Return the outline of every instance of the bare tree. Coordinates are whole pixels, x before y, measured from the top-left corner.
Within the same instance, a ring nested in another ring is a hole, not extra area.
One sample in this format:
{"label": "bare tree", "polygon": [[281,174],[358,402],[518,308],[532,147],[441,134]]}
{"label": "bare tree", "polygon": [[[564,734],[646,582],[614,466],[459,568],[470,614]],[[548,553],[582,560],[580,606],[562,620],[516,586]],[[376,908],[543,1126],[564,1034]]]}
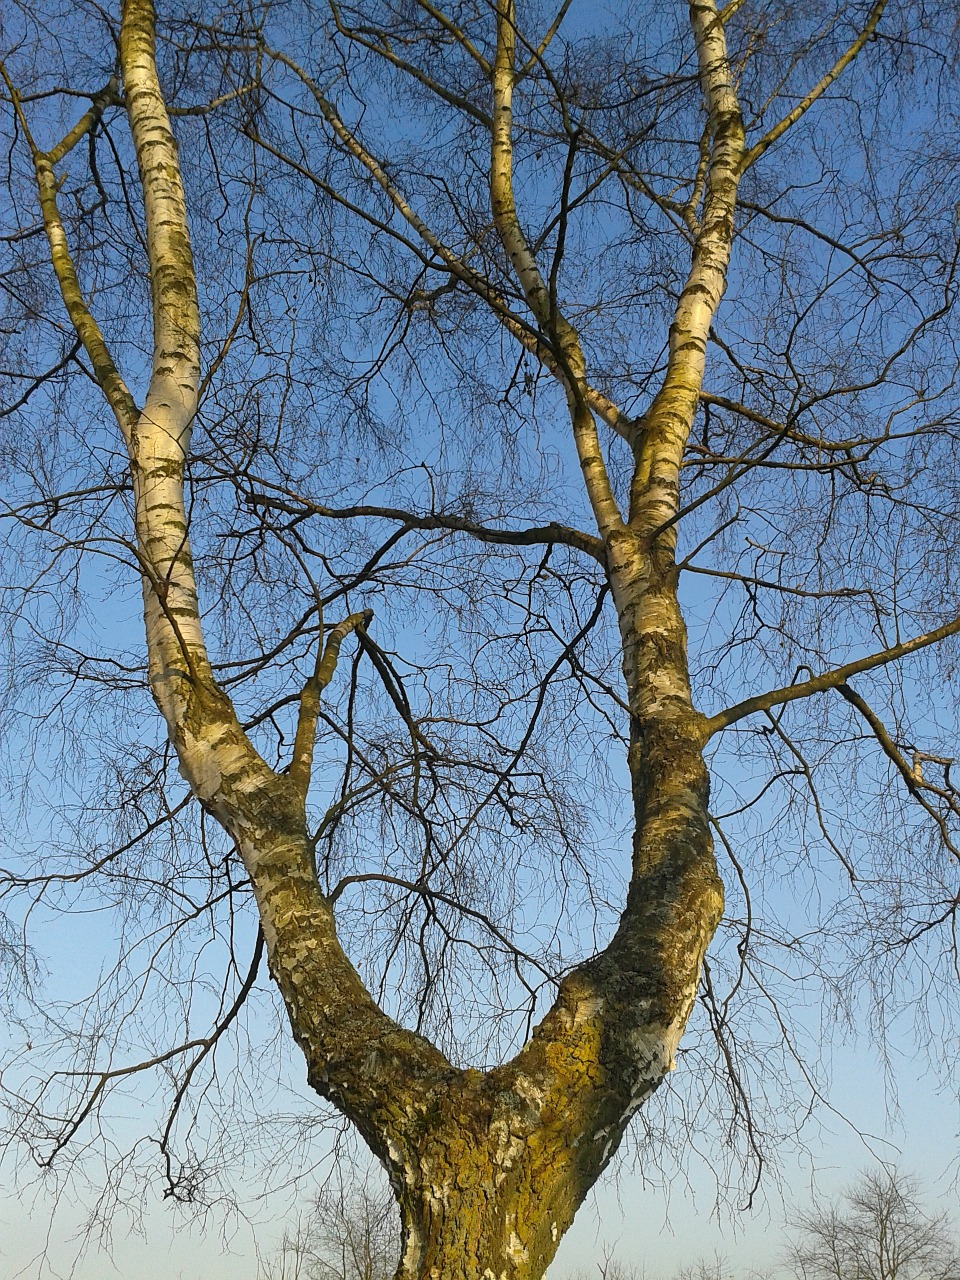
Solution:
{"label": "bare tree", "polygon": [[281,1248],[277,1280],[391,1280],[397,1268],[399,1228],[396,1218],[396,1206],[392,1197],[378,1196],[363,1185],[345,1191],[327,1187],[319,1194],[308,1215],[301,1219],[295,1231],[287,1234]]}
{"label": "bare tree", "polygon": [[[353,1124],[387,1171],[403,1218],[399,1278],[538,1277],[638,1111],[671,1072],[700,993],[684,1107],[717,1081],[726,1131],[755,1176],[765,1153],[753,1098],[797,1079],[818,1095],[817,1035],[796,993],[816,988],[817,1008],[854,1012],[848,993],[869,991],[880,1014],[952,979],[960,803],[950,769],[958,602],[955,64],[950,15],[918,4],[636,6],[598,18],[590,6],[389,0],[164,9],[50,4],[12,9],[3,74],[9,130],[4,312],[6,593],[8,785],[26,817],[5,856],[11,961],[31,996],[29,937],[55,949],[59,916],[107,920],[90,943],[113,953],[92,996],[32,1000],[31,1030],[5,1070],[16,1134],[44,1165],[116,1147],[112,1107],[126,1088],[155,1089],[164,1115],[150,1134],[168,1196],[201,1203],[253,1126],[277,1051],[244,1054],[265,961],[313,1090]],[[108,1161],[107,1194],[134,1161]]]}
{"label": "bare tree", "polygon": [[599,1276],[601,1280],[643,1280],[644,1273],[636,1267],[624,1262],[605,1251],[602,1260],[597,1261],[593,1269],[583,1269],[571,1276],[569,1280],[595,1280]]}
{"label": "bare tree", "polygon": [[[570,1280],[594,1280],[597,1275],[603,1280],[644,1280],[648,1273],[643,1267],[617,1258],[610,1249],[604,1249],[601,1260],[596,1261],[594,1273],[583,1269]],[[696,1262],[679,1267],[673,1274],[673,1280],[731,1280],[733,1272],[729,1262],[718,1253],[711,1258],[701,1257]]]}
{"label": "bare tree", "polygon": [[930,1216],[925,1210],[917,1181],[894,1170],[885,1168],[864,1174],[843,1197],[839,1205],[816,1201],[812,1209],[798,1216],[794,1224],[796,1238],[785,1254],[785,1262],[798,1280],[953,1280],[960,1272],[960,1254],[946,1214]]}

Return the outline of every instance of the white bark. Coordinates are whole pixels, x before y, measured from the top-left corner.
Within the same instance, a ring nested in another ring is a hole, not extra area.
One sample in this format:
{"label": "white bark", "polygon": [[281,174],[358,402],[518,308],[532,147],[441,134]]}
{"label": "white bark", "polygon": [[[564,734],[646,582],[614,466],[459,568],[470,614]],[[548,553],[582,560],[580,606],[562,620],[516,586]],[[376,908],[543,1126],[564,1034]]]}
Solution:
{"label": "white bark", "polygon": [[[645,416],[646,430],[633,487],[630,524],[648,536],[672,519],[678,510],[680,464],[697,407],[703,377],[709,329],[723,294],[733,241],[737,189],[744,148],[744,131],[727,52],[723,24],[713,0],[690,0],[690,18],[712,143],[706,176],[703,206],[689,271],[670,326],[667,370],[662,385]],[[672,548],[676,534],[668,529],[663,539]]]}
{"label": "white bark", "polygon": [[189,543],[184,498],[184,472],[199,387],[199,315],[185,203],[176,147],[155,67],[153,5],[147,0],[125,0],[120,35],[121,64],[128,117],[137,158],[143,194],[154,328],[154,355],[148,394],[129,444],[134,489],[136,531],[144,575],[144,597],[151,689],[172,733],[184,716],[191,675],[209,676]]}

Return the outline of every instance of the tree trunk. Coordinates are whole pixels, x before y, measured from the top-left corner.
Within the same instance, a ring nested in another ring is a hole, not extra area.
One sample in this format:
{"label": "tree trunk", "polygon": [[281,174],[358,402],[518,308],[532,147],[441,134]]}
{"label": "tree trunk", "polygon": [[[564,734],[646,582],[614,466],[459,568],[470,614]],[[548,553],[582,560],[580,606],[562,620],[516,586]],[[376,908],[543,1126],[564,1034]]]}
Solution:
{"label": "tree trunk", "polygon": [[418,1118],[396,1145],[388,1141],[386,1161],[402,1212],[403,1251],[398,1280],[540,1280],[586,1195],[616,1151],[631,1115],[670,1070],[681,1024],[637,1028],[621,1042],[608,1031],[607,1001],[581,972],[567,981],[556,1005],[514,1063],[485,1073],[470,1071],[451,1073],[432,1093],[426,1105],[410,1106]]}

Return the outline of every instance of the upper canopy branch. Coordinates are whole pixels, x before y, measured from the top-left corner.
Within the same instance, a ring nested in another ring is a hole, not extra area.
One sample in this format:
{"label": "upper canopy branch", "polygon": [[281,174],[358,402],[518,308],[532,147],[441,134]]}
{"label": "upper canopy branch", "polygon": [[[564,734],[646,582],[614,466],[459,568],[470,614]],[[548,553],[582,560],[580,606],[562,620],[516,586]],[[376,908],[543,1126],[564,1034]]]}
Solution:
{"label": "upper canopy branch", "polygon": [[557,33],[571,6],[573,0],[563,0],[544,35],[535,47],[529,46],[529,56],[522,66],[518,69],[517,76],[518,81],[542,60],[544,54]]}
{"label": "upper canopy branch", "polygon": [[419,514],[395,507],[362,504],[341,508],[331,508],[282,488],[282,496],[276,497],[260,493],[251,493],[247,500],[253,505],[269,507],[297,516],[312,514],[336,520],[370,517],[398,522],[412,529],[462,532],[483,542],[514,546],[554,544],[566,545],[581,551],[600,563],[604,563],[604,549],[600,539],[574,528],[557,523],[514,530],[492,527],[459,515],[443,513]]}
{"label": "upper canopy branch", "polygon": [[586,366],[579,335],[560,310],[555,291],[545,281],[520,222],[516,205],[513,172],[513,94],[516,81],[516,20],[513,0],[496,0],[496,54],[492,71],[493,125],[491,133],[490,196],[494,224],[527,303],[539,327],[550,342],[569,403],[575,443],[587,493],[601,534],[605,539],[622,527],[623,521],[608,474],[586,390]]}
{"label": "upper canopy branch", "polygon": [[[312,78],[296,61],[280,50],[264,45],[264,52],[299,78],[313,98],[338,142],[374,179],[397,212],[436,257],[435,269],[445,269],[485,302],[502,326],[558,380],[563,380],[565,357],[549,330],[538,324],[532,324],[513,310],[499,288],[446,244],[417,212],[387,172],[383,164],[344,123],[334,105]],[[588,383],[581,370],[581,391],[588,408],[625,439],[632,442],[637,426],[607,395]],[[323,187],[330,196],[366,220],[378,225],[373,215],[349,202],[321,179],[307,173],[303,167],[262,139],[254,139],[284,162],[292,165]]]}
{"label": "upper canopy branch", "polygon": [[116,418],[122,432],[127,439],[139,414],[139,409],[118,369],[104,336],[85,299],[58,206],[58,182],[53,168],[85,136],[96,127],[106,109],[119,101],[117,79],[112,76],[104,88],[94,95],[91,106],[57,145],[45,152],[35,142],[24,112],[18,91],[11,81],[4,65],[0,62],[0,72],[10,94],[16,116],[30,150],[35,174],[44,230],[49,244],[51,261],[69,319],[91,362],[94,374]]}
{"label": "upper canopy branch", "polygon": [[438,23],[468,54],[478,64],[485,76],[489,76],[491,70],[490,63],[463,31],[443,10],[431,3],[431,0],[415,0],[419,7]]}
{"label": "upper canopy branch", "polygon": [[744,142],[743,124],[728,56],[723,25],[713,0],[691,0],[689,10],[707,119],[710,147],[704,182],[704,198],[688,274],[675,309],[670,329],[666,372],[644,420],[645,428],[631,491],[630,521],[647,529],[670,529],[678,508],[680,466],[696,410],[703,378],[709,330],[724,291],[733,240],[737,189]]}
{"label": "upper canopy branch", "polygon": [[835,441],[800,431],[788,420],[780,422],[757,410],[723,395],[701,390],[699,398],[702,404],[724,409],[760,426],[778,438],[827,452],[851,453],[857,446],[872,442],[874,438],[851,438],[847,440]]}
{"label": "upper canopy branch", "polygon": [[491,116],[461,94],[456,93],[425,72],[407,59],[400,57],[394,50],[383,32],[376,32],[376,39],[370,35],[368,29],[352,27],[346,23],[335,0],[329,0],[336,27],[341,35],[382,58],[393,66],[409,75],[444,101],[467,114],[488,129],[492,126]]}
{"label": "upper canopy branch", "polygon": [[740,168],[741,174],[748,168],[794,124],[798,121],[817,100],[837,79],[856,57],[875,31],[886,5],[886,0],[876,0],[862,30],[829,70],[793,109],[747,150],[741,161]]}
{"label": "upper canopy branch", "polygon": [[815,676],[807,680],[748,698],[706,719],[704,723],[705,739],[751,714],[842,686],[853,676],[897,660],[936,643],[960,632],[960,617],[929,632]]}

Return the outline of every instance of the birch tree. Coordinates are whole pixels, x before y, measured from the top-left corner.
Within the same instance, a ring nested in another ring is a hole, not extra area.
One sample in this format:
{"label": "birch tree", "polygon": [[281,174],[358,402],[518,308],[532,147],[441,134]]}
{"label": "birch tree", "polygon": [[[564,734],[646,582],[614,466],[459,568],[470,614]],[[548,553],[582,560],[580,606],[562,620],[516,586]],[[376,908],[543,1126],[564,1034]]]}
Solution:
{"label": "birch tree", "polygon": [[[88,1015],[66,1095],[19,1087],[20,1125],[47,1162],[63,1156],[133,1072],[171,1071],[169,1116],[158,1141],[171,1195],[195,1195],[188,1162],[175,1160],[175,1116],[225,1043],[266,962],[313,1091],[353,1125],[387,1171],[403,1219],[399,1278],[538,1278],[638,1112],[673,1069],[694,1005],[746,1146],[760,1154],[746,1087],[752,1068],[728,1033],[737,1000],[770,998],[769,973],[794,960],[836,988],[857,971],[888,1007],[909,993],[886,982],[885,958],[932,945],[948,964],[956,903],[956,798],[947,738],[955,635],[956,230],[948,155],[951,39],[922,9],[819,5],[806,14],[735,0],[593,17],[582,5],[362,3],[192,13],[126,0],[121,9],[19,14],[4,67],[14,228],[8,240],[10,476],[10,710],[60,733],[62,707],[128,717],[124,746],[102,737],[116,791],[97,811],[81,763],[77,786],[100,826],[43,832],[44,856],[5,872],[8,897],[78,905],[87,889],[118,913],[159,913],[151,976],[192,921],[206,922],[231,953],[208,1030],[191,1014],[167,1046]],[[145,665],[82,614],[91,558],[142,590]],[[781,853],[824,914],[771,902],[756,886]],[[609,878],[598,853],[628,814],[629,835]],[[245,917],[258,923],[251,959],[237,956]],[[163,725],[157,742],[138,692],[146,686]],[[711,817],[708,757],[725,802]],[[72,740],[82,763],[95,755],[84,728]],[[104,809],[119,810],[120,834],[104,837]],[[458,974],[476,1005],[458,1011]]]}

